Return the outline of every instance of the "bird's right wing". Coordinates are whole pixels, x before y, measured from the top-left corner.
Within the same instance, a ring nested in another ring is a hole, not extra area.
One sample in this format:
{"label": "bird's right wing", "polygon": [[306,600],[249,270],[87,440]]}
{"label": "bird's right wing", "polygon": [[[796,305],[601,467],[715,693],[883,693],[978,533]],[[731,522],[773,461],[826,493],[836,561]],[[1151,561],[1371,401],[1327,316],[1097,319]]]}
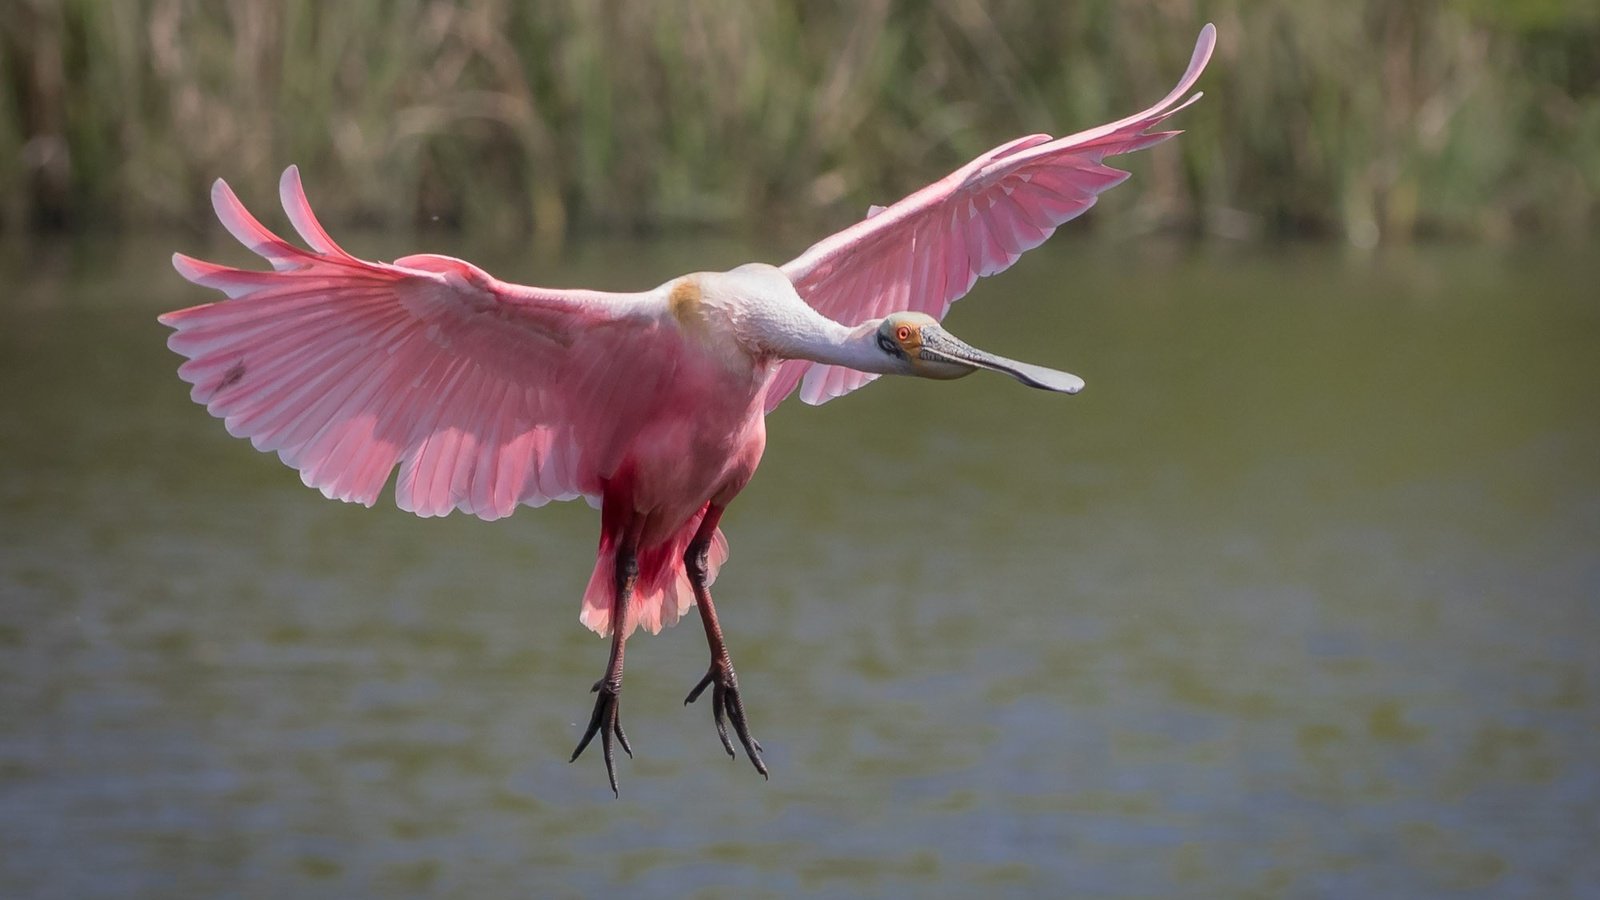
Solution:
{"label": "bird's right wing", "polygon": [[294,227],[313,249],[307,252],[262,227],[220,179],[211,194],[218,217],[237,239],[271,263],[274,271],[241,270],[174,255],[174,265],[186,279],[225,292],[230,299],[164,314],[171,349],[188,358],[178,371],[193,387],[191,397],[262,451],[273,451],[328,497],[372,505],[397,464],[396,500],[402,508],[427,517],[459,509],[489,520],[510,514],[518,506],[599,493],[599,474],[608,462],[595,456],[607,421],[623,420],[661,366],[655,356],[664,352],[654,296],[532,288],[500,282],[469,263],[443,256],[418,255],[387,264],[358,260],[333,243],[310,210],[294,166],[280,181],[280,197]]}

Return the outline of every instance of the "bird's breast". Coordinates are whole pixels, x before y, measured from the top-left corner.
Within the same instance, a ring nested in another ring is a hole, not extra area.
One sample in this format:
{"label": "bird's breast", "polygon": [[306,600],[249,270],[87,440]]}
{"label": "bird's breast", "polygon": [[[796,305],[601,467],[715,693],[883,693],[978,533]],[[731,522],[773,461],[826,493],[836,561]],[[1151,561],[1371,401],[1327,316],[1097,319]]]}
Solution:
{"label": "bird's breast", "polygon": [[736,313],[728,298],[707,291],[701,275],[688,275],[676,281],[669,291],[667,304],[672,323],[682,338],[687,353],[715,366],[719,376],[725,375],[738,382],[752,381],[758,383],[763,379],[768,360],[754,353],[741,337]]}
{"label": "bird's breast", "polygon": [[653,543],[675,532],[706,503],[739,491],[752,475],[765,443],[764,415],[761,399],[763,379],[751,373],[740,375],[706,360],[684,360],[657,398],[651,415],[638,427],[621,467],[633,473],[635,509],[649,516],[645,543]]}

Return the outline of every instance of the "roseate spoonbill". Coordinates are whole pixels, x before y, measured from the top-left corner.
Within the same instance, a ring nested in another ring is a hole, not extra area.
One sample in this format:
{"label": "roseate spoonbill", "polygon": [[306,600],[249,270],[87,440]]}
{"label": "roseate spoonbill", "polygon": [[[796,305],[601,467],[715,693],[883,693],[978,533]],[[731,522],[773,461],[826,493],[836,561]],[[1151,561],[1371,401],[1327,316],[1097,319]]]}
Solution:
{"label": "roseate spoonbill", "polygon": [[161,315],[193,399],[260,450],[273,451],[327,497],[372,505],[398,463],[397,504],[423,517],[462,511],[492,520],[517,508],[583,496],[602,511],[598,558],[582,599],[580,621],[612,642],[592,713],[572,760],[599,734],[610,786],[616,791],[612,737],[632,756],[619,718],[625,640],[640,625],[655,633],[697,604],[711,653],[708,670],[686,697],[686,705],[710,687],[714,723],[725,751],[734,758],[729,721],[753,767],[767,775],[708,587],[727,555],[719,517],[754,473],[765,443],[764,417],[798,386],[802,401],[818,405],[889,373],[947,380],[988,368],[1033,387],[1072,394],[1084,385],[1075,375],[999,357],[959,341],[937,323],[979,277],[999,273],[1128,176],[1102,159],[1155,145],[1177,133],[1152,129],[1201,95],[1184,99],[1213,53],[1215,28],[1205,25],[1180,83],[1157,104],[1133,116],[1059,139],[1037,134],[1006,143],[934,183],[819,242],[782,267],[758,264],[681,276],[649,291],[627,294],[531,287],[502,282],[465,261],[438,255],[409,255],[389,264],[358,260],[337,246],[314,217],[294,166],[283,172],[278,191],[289,220],[311,250],[292,245],[261,226],[220,179],[211,190],[216,214],[232,235],[271,264],[272,272],[240,270],[174,254],[179,274],[230,299]]}

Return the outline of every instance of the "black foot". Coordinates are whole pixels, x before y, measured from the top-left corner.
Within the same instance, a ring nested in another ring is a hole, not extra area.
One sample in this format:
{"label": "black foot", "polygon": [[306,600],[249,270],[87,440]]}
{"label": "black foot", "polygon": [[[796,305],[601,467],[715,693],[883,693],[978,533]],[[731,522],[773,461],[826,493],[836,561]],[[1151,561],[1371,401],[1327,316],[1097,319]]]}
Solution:
{"label": "black foot", "polygon": [[588,727],[569,760],[575,762],[598,732],[601,738],[603,757],[614,796],[619,796],[614,766],[613,734],[629,757],[633,756],[630,746],[620,724],[620,701],[616,687],[607,686],[606,679],[596,682],[591,691],[598,694]]}
{"label": "black foot", "polygon": [[748,757],[758,772],[768,779],[768,771],[761,756],[762,746],[750,734],[735,673],[730,662],[713,662],[707,673],[685,698],[685,705],[695,702],[708,686],[712,687],[713,715],[719,738],[730,758],[737,758],[728,734],[725,718],[732,721],[734,729]]}

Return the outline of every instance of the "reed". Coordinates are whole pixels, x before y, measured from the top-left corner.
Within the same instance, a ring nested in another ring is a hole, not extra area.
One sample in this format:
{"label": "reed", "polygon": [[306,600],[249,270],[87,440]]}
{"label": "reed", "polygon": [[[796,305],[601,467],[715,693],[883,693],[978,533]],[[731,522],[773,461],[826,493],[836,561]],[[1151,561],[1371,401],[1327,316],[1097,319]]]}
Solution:
{"label": "reed", "polygon": [[572,231],[645,231],[691,227],[766,231],[840,223],[1023,130],[1063,132],[1135,110],[1166,90],[1203,19],[1216,20],[1223,40],[1203,84],[1209,100],[1183,117],[1184,140],[1132,163],[1142,177],[1107,199],[1124,207],[1115,227],[1191,229],[1234,236],[1321,233],[1365,243],[1439,233],[1488,237],[1593,232],[1600,214],[1600,6],[1574,0],[1357,0],[1339,5],[1283,0],[997,0],[817,2],[813,0],[543,0],[486,0],[460,5],[429,0],[117,0],[9,0],[0,21],[0,230],[198,223],[206,181],[221,174],[252,190],[296,160],[329,221],[392,225],[437,219],[466,228],[555,239]]}

